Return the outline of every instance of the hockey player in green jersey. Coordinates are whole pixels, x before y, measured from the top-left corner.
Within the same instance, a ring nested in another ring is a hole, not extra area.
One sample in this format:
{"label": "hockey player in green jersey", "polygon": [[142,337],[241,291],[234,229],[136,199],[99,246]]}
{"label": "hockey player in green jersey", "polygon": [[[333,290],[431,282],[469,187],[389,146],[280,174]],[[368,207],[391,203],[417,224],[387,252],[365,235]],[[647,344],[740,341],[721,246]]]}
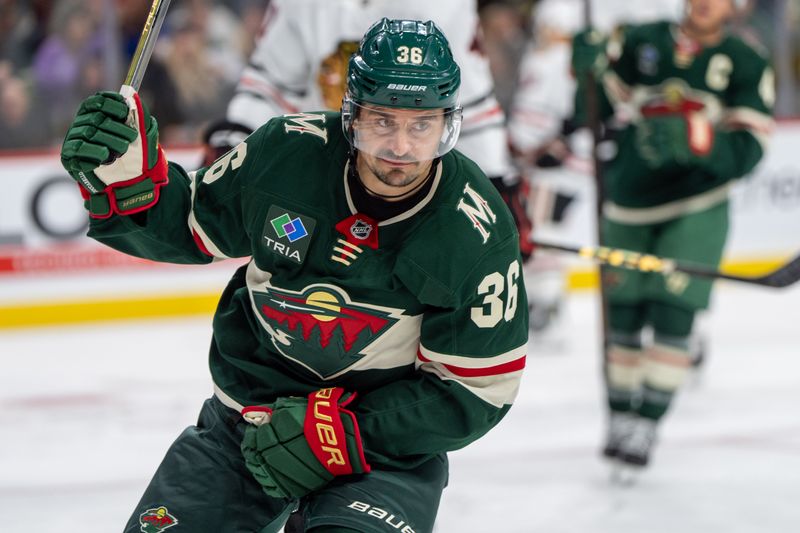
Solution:
{"label": "hockey player in green jersey", "polygon": [[210,362],[215,394],[203,406],[197,424],[182,433],[169,450],[125,528],[128,533],[159,525],[193,533],[279,532],[290,513],[298,509],[306,532],[431,532],[440,499],[448,478],[447,453],[476,441],[503,418],[516,395],[524,365],[527,340],[527,313],[518,239],[512,218],[496,191],[474,163],[452,149],[458,137],[461,116],[457,100],[460,75],[444,36],[433,23],[383,19],[370,28],[349,64],[347,93],[340,112],[304,112],[273,119],[207,168],[188,173],[166,159],[158,144],[157,124],[134,94],[101,93],[84,100],[61,148],[63,165],[81,186],[91,218],[90,236],[123,252],[160,261],[200,264],[232,257],[252,257],[234,275],[220,300],[213,322]]}
{"label": "hockey player in green jersey", "polygon": [[[606,188],[602,232],[603,244],[718,267],[728,231],[728,194],[733,181],[751,171],[764,154],[766,138],[772,127],[771,110],[774,98],[773,74],[766,59],[749,45],[725,31],[725,23],[734,15],[738,2],[731,0],[687,0],[685,14],[679,24],[662,22],[621,28],[609,38],[603,55],[592,57],[599,44],[589,31],[576,36],[573,64],[580,85],[586,82],[585,74],[592,68],[602,82],[601,106],[613,111],[621,126],[616,138],[617,153],[602,170]],[[608,268],[603,282],[608,294],[609,344],[605,366],[608,404],[610,409],[609,431],[603,455],[637,467],[647,465],[658,425],[691,367],[689,343],[696,311],[708,307],[712,282],[675,273],[666,276]],[[646,325],[652,327],[652,340],[643,344],[642,332]],[[586,102],[582,94],[577,94],[576,107]]]}

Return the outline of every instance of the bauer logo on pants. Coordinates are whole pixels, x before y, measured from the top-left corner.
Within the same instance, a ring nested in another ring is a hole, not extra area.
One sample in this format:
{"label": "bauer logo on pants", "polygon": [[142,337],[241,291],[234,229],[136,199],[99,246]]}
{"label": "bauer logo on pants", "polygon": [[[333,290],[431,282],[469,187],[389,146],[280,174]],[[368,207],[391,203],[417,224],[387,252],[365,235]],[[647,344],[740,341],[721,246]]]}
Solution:
{"label": "bauer logo on pants", "polygon": [[314,219],[294,213],[274,205],[269,210],[265,222],[263,232],[263,243],[269,250],[298,264],[303,264],[315,225]]}
{"label": "bauer logo on pants", "polygon": [[169,513],[168,509],[164,506],[148,509],[139,516],[140,527],[140,531],[144,533],[158,533],[178,524],[178,520],[174,516]]}

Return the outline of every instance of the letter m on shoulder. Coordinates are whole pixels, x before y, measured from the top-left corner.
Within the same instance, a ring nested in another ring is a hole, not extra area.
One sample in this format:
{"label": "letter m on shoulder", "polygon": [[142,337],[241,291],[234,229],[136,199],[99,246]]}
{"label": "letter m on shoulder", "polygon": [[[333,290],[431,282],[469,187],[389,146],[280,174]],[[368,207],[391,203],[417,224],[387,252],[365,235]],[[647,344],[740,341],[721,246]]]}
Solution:
{"label": "letter m on shoulder", "polygon": [[488,240],[490,233],[484,225],[492,225],[496,220],[496,216],[489,206],[486,200],[467,184],[466,184],[463,191],[466,197],[462,197],[456,207],[456,209],[464,213],[472,224],[473,228],[479,232],[485,244]]}

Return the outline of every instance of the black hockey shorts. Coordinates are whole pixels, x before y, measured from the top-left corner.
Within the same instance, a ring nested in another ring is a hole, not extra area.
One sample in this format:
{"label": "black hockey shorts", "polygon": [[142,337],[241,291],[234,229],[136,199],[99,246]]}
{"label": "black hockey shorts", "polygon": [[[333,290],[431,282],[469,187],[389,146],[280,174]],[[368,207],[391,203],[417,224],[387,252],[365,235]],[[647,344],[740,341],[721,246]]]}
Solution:
{"label": "black hockey shorts", "polygon": [[447,483],[448,467],[446,455],[438,456],[410,470],[390,470],[374,465],[371,473],[363,476],[338,478],[323,489],[300,500],[278,499],[267,496],[245,466],[239,446],[247,424],[236,411],[224,406],[215,396],[204,403],[197,424],[186,429],[170,447],[125,528],[125,533],[155,532],[187,533],[279,533],[292,511],[300,510],[306,529],[327,525],[344,526],[361,532],[390,533],[428,533],[432,531],[442,492]]}

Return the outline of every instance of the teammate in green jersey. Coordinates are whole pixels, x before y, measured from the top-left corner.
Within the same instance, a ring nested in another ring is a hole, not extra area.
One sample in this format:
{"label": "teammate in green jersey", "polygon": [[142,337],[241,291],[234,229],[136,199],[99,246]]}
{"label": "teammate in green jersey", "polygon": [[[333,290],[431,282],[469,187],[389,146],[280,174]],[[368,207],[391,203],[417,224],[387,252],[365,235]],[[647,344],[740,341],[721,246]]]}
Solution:
{"label": "teammate in green jersey", "polygon": [[457,99],[460,74],[444,36],[432,22],[383,19],[370,28],[349,64],[347,92],[340,112],[306,112],[274,118],[208,167],[189,173],[166,159],[159,145],[157,125],[135,94],[100,93],[84,100],[61,148],[63,165],[80,184],[91,217],[90,236],[123,252],[160,261],[200,264],[231,257],[252,257],[234,275],[221,297],[214,319],[209,361],[215,394],[203,405],[197,424],[186,429],[171,446],[125,528],[126,532],[175,530],[202,533],[279,531],[291,512],[297,511],[303,530],[317,532],[431,532],[441,495],[448,479],[447,452],[468,445],[494,427],[509,409],[519,387],[527,343],[527,313],[518,239],[513,220],[496,190],[473,162],[451,149],[458,138],[461,117]]}
{"label": "teammate in green jersey", "polygon": [[[617,153],[604,169],[606,202],[603,208],[603,244],[714,266],[720,263],[728,229],[728,194],[733,181],[751,171],[763,155],[767,137],[772,127],[771,109],[774,101],[774,77],[767,60],[749,45],[726,32],[725,24],[735,13],[738,2],[731,0],[687,0],[685,13],[680,24],[664,22],[622,28],[609,38],[603,55],[592,57],[600,42],[589,31],[576,36],[573,63],[580,84],[587,80],[583,75],[591,69],[600,76],[603,88],[600,104],[615,112],[615,118],[621,125],[617,137]],[[678,273],[667,275],[638,273],[609,268],[603,281],[608,293],[610,334],[605,370],[610,414],[609,432],[603,455],[629,465],[646,466],[659,424],[691,365],[689,341],[696,312],[708,306],[712,282]],[[652,342],[643,343],[642,331],[647,325],[653,329]],[[586,101],[579,93],[576,107]]]}

